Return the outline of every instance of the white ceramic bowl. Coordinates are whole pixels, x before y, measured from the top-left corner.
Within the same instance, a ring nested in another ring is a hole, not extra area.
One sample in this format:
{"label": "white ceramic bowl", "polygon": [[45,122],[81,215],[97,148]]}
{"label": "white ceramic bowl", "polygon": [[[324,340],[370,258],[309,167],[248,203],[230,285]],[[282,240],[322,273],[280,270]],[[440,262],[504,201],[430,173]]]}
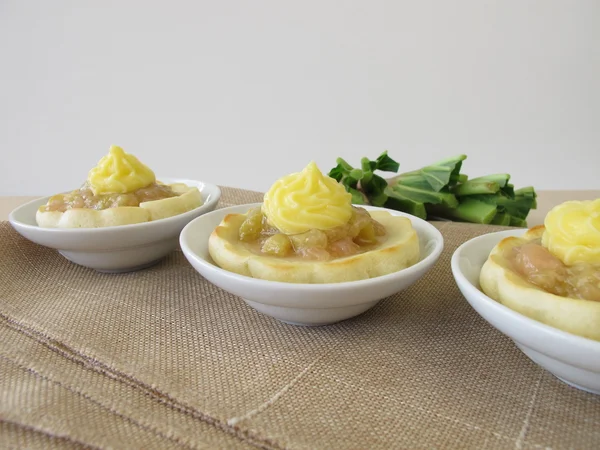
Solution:
{"label": "white ceramic bowl", "polygon": [[136,224],[99,228],[80,228],[74,229],[42,228],[37,225],[35,217],[37,209],[48,201],[49,197],[41,198],[27,203],[13,210],[9,216],[9,221],[18,233],[35,243],[56,249],[67,259],[77,264],[104,272],[125,272],[145,268],[157,262],[177,247],[180,232],[191,220],[214,209],[221,195],[220,189],[215,185],[193,180],[166,178],[158,178],[165,183],[184,183],[198,188],[202,195],[204,202],[201,206],[185,213],[171,217],[154,221]]}
{"label": "white ceramic bowl", "polygon": [[[287,323],[298,325],[322,325],[334,323],[360,314],[372,307],[382,299],[407,288],[419,279],[433,266],[443,249],[443,237],[434,226],[418,218],[396,211],[390,211],[393,215],[409,217],[418,234],[421,246],[421,260],[415,265],[397,272],[383,276],[359,281],[324,284],[297,284],[262,280],[233,273],[216,266],[209,255],[208,246],[209,236],[227,214],[234,213],[243,213],[261,204],[248,204],[221,209],[193,220],[182,231],[180,239],[181,247],[187,259],[196,270],[209,281],[221,288],[243,299],[248,305],[265,314]],[[381,208],[365,207],[369,210],[376,210]]]}
{"label": "white ceramic bowl", "polygon": [[454,277],[459,288],[467,300],[478,313],[493,326],[512,339],[515,343],[528,357],[563,381],[577,388],[600,395],[600,342],[568,333],[529,318],[497,302],[484,294],[479,287],[479,274],[493,247],[504,238],[510,236],[521,236],[526,230],[520,229],[489,234],[472,239],[459,247],[453,255],[451,264]]}

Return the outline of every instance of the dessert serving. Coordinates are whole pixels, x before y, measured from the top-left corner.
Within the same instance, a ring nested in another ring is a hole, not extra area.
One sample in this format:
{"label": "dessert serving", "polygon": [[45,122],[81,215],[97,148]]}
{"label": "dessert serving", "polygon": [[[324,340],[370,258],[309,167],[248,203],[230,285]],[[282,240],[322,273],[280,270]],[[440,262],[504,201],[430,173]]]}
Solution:
{"label": "dessert serving", "polygon": [[303,171],[285,176],[274,183],[265,196],[261,206],[251,209],[246,214],[228,214],[209,236],[209,252],[214,262],[223,269],[240,274],[261,279],[294,283],[332,283],[367,279],[395,272],[415,264],[420,260],[419,240],[409,218],[391,215],[388,211],[367,211],[352,205],[350,193],[332,178],[323,175],[313,161]]}
{"label": "dessert serving", "polygon": [[512,309],[543,323],[574,334],[600,341],[600,199],[592,201],[570,201],[557,206],[547,214],[544,225],[532,228],[521,237],[504,238],[493,250],[481,270],[480,285],[485,294]]}
{"label": "dessert serving", "polygon": [[36,213],[36,221],[38,226],[46,228],[93,228],[123,225],[152,221],[177,215],[195,209],[203,204],[202,196],[197,187],[190,187],[182,183],[164,184],[157,180],[152,170],[138,160],[134,155],[125,153],[121,147],[111,146],[109,153],[100,160],[97,166],[90,170],[86,181],[80,188],[69,193],[53,195]]}

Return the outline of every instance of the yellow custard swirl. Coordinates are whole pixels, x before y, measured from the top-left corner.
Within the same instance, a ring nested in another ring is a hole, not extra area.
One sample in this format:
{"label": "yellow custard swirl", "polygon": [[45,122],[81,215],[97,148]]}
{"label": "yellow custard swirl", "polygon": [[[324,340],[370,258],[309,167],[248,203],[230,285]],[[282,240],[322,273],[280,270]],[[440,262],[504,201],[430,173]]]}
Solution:
{"label": "yellow custard swirl", "polygon": [[106,194],[125,194],[150,185],[156,181],[154,172],[138,160],[134,155],[126,153],[122,148],[112,145],[109,151],[109,154],[103,157],[99,162],[97,166],[90,170],[87,182],[95,195]]}
{"label": "yellow custard swirl", "polygon": [[600,198],[592,201],[569,201],[555,207],[547,215],[545,219],[545,231],[542,238],[542,245],[566,264],[571,265],[578,263],[600,264]]}
{"label": "yellow custard swirl", "polygon": [[302,233],[314,229],[326,230],[346,224],[352,216],[351,194],[334,179],[322,174],[315,163],[311,162],[302,172],[287,175],[276,181],[265,195],[262,209],[269,223],[281,232],[289,235]]}

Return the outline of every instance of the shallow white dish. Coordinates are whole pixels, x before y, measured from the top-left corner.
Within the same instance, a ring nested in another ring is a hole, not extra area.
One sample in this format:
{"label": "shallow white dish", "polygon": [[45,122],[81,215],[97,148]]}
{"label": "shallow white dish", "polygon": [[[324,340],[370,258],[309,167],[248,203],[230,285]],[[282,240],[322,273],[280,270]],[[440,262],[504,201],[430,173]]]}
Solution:
{"label": "shallow white dish", "polygon": [[506,237],[523,235],[526,230],[520,229],[493,233],[475,238],[461,245],[453,255],[451,264],[454,277],[459,288],[467,300],[478,313],[493,326],[512,339],[515,343],[528,357],[563,381],[577,388],[600,395],[600,342],[568,333],[529,318],[497,302],[484,294],[479,287],[479,274],[493,247]]}
{"label": "shallow white dish", "polygon": [[[247,204],[218,210],[193,220],[183,230],[180,237],[180,244],[185,256],[194,268],[209,281],[221,288],[243,299],[248,305],[265,314],[290,324],[301,325],[322,325],[334,323],[360,314],[372,307],[382,299],[407,288],[423,276],[433,265],[439,257],[443,249],[443,239],[441,234],[434,226],[418,218],[396,211],[388,210],[391,214],[410,218],[419,236],[421,251],[421,260],[413,266],[391,274],[365,280],[326,284],[298,284],[261,280],[233,273],[216,266],[209,255],[208,246],[209,236],[227,214],[236,213],[243,213],[261,204]],[[377,210],[382,208],[366,207],[367,210]]]}
{"label": "shallow white dish", "polygon": [[221,194],[220,189],[215,185],[193,180],[169,178],[158,178],[164,183],[184,183],[198,188],[202,195],[204,202],[201,206],[185,213],[154,221],[128,225],[99,228],[42,228],[37,225],[35,217],[37,209],[48,201],[49,197],[33,200],[13,210],[9,216],[9,221],[16,231],[32,242],[58,250],[61,255],[77,264],[104,272],[123,272],[137,270],[152,265],[172,251],[177,247],[179,234],[186,224],[198,216],[214,210]]}

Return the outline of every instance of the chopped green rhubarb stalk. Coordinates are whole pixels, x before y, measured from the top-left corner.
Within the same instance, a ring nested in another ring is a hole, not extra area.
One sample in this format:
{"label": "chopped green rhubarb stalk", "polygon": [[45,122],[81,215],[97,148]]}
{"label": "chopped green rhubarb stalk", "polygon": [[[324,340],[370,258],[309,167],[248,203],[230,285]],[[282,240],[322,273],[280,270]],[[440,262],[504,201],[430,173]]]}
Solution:
{"label": "chopped green rhubarb stalk", "polygon": [[481,194],[495,194],[501,189],[509,196],[513,195],[512,185],[509,184],[510,175],[506,174],[496,174],[474,178],[457,185],[453,190],[453,193],[458,196],[474,195]]}
{"label": "chopped green rhubarb stalk", "polygon": [[360,191],[356,189],[352,188],[346,187],[347,191],[352,195],[351,201],[353,205],[354,204],[364,205],[368,204],[368,200],[365,195]]}
{"label": "chopped green rhubarb stalk", "polygon": [[428,191],[424,189],[401,184],[398,184],[392,187],[392,190],[402,195],[403,197],[419,203],[442,204],[451,208],[457,207],[459,203],[456,197],[452,193],[445,191],[435,192],[430,190]]}
{"label": "chopped green rhubarb stalk", "polygon": [[535,209],[534,208],[535,199],[530,198],[522,196],[517,196],[513,199],[501,196],[498,196],[497,201],[497,205],[502,208],[513,217],[525,220],[531,209]]}
{"label": "chopped green rhubarb stalk", "polygon": [[494,217],[490,223],[496,225],[509,226],[511,221],[511,216],[508,214],[504,212],[498,212]]}
{"label": "chopped green rhubarb stalk", "polygon": [[468,198],[476,200],[492,205],[498,205],[498,198],[504,195],[500,194],[473,194],[475,195],[470,195]]}
{"label": "chopped green rhubarb stalk", "polygon": [[337,166],[330,171],[329,175],[341,183],[352,196],[352,202],[356,204],[368,204],[395,209],[423,218],[433,217],[467,222],[517,226],[526,226],[526,218],[530,211],[537,207],[536,193],[532,186],[515,190],[510,181],[510,174],[494,174],[470,179],[466,174],[460,173],[466,155],[459,155],[416,170],[401,174],[389,182],[374,172],[379,170],[397,173],[400,165],[388,156],[386,150],[374,161],[363,157],[359,168],[354,168],[341,158],[337,158]]}
{"label": "chopped green rhubarb stalk", "polygon": [[400,165],[388,156],[385,150],[375,161],[371,161],[366,158],[361,158],[361,165],[363,173],[363,177],[360,182],[361,188],[373,206],[383,206],[386,202],[388,197],[385,191],[389,183],[380,176],[374,173],[375,170],[390,171],[396,173]]}
{"label": "chopped green rhubarb stalk", "polygon": [[537,207],[537,194],[534,189],[533,187],[529,186],[514,191],[515,198],[516,197],[521,197],[529,199],[531,202],[531,209],[536,209]]}
{"label": "chopped green rhubarb stalk", "polygon": [[498,183],[491,181],[477,181],[474,179],[472,179],[456,186],[453,190],[454,194],[459,197],[472,195],[483,194],[496,194],[500,190],[500,186]]}
{"label": "chopped green rhubarb stalk", "polygon": [[395,173],[399,170],[400,164],[395,161],[389,157],[387,151],[384,151],[376,160],[375,168],[382,171]]}
{"label": "chopped green rhubarb stalk", "polygon": [[510,219],[510,226],[526,228],[527,226],[527,221],[523,219],[518,218],[511,216]]}
{"label": "chopped green rhubarb stalk", "polygon": [[497,212],[497,208],[493,205],[467,198],[466,198],[455,208],[449,208],[442,205],[427,205],[427,209],[428,213],[439,217],[457,221],[485,224],[491,223]]}
{"label": "chopped green rhubarb stalk", "polygon": [[400,194],[389,187],[386,191],[388,198],[384,206],[387,208],[402,211],[420,218],[425,219],[427,218],[427,214],[425,206],[423,203],[415,202],[414,201],[404,197]]}
{"label": "chopped green rhubarb stalk", "polygon": [[388,197],[385,191],[388,186],[388,184],[386,180],[379,176],[371,173],[371,176],[368,182],[361,182],[361,186],[368,199],[369,199],[372,205],[377,206],[383,206],[387,200]]}
{"label": "chopped green rhubarb stalk", "polygon": [[500,187],[505,187],[508,183],[510,179],[510,175],[508,174],[491,174],[493,175],[488,175],[471,179],[470,181],[479,181],[486,182],[484,181],[497,183]]}
{"label": "chopped green rhubarb stalk", "polygon": [[466,155],[460,155],[455,157],[446,159],[429,166],[424,167],[416,171],[406,173],[401,175],[398,179],[398,184],[406,184],[410,185],[416,182],[426,181],[429,186],[433,191],[437,192],[451,184],[457,183],[460,177],[460,170],[463,160],[466,159]]}
{"label": "chopped green rhubarb stalk", "polygon": [[403,185],[417,188],[434,192],[438,192],[434,189],[432,189],[431,185],[425,176],[418,171],[416,172],[412,172],[400,175],[396,180],[393,186],[399,185]]}
{"label": "chopped green rhubarb stalk", "polygon": [[387,155],[387,151],[384,151],[375,161],[371,161],[366,158],[361,158],[361,168],[354,168],[342,158],[337,159],[337,166],[332,169],[328,175],[342,184],[352,195],[352,203],[357,204],[371,204],[377,206],[383,206],[387,200],[387,196],[384,192],[388,185],[386,180],[373,172],[377,170],[397,172],[399,164]]}
{"label": "chopped green rhubarb stalk", "polygon": [[538,197],[533,187],[529,186],[527,187],[521,188],[514,191],[514,194],[517,195],[533,198],[534,198]]}

